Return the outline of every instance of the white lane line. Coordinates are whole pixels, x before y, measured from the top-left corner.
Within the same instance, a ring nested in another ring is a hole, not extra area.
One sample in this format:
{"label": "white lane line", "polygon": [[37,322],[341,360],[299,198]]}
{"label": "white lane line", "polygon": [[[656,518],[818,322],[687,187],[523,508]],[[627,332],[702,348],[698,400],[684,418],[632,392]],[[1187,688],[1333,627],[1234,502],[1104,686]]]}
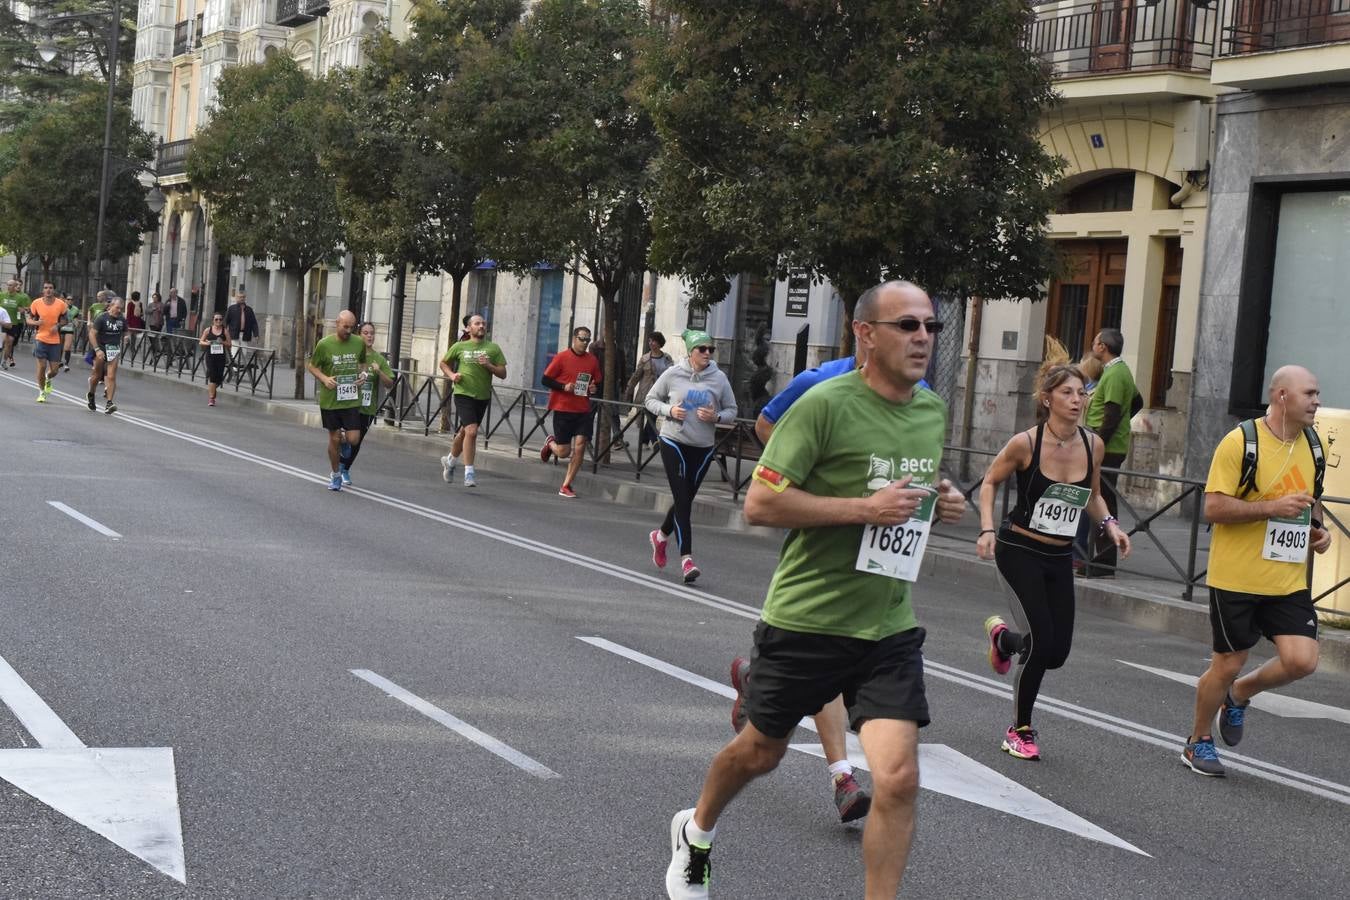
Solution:
{"label": "white lane line", "polygon": [[[1184,738],[1141,724],[1054,699],[1043,694],[1038,697],[1038,710],[1175,752],[1179,758]],[[1224,749],[1223,758],[1226,767],[1350,806],[1350,787],[1240,754]],[[733,700],[735,693],[733,689],[658,659],[602,638],[578,636],[578,640],[631,660],[680,680]],[[990,679],[972,675],[925,658],[925,674],[1004,699],[1011,698],[1011,689]],[[800,722],[801,727],[816,731],[807,717]],[[849,735],[851,748],[854,739]]]}
{"label": "white lane line", "polygon": [[[1342,708],[1289,696],[1271,691],[1265,691],[1251,698],[1250,703],[1252,708],[1287,718],[1324,719],[1350,725],[1350,709]],[[1198,682],[1197,676],[1172,671],[1118,659],[1119,663],[1193,688]]]}
{"label": "white lane line", "polygon": [[50,506],[78,521],[90,528],[106,536],[117,540],[122,537],[119,533],[110,529],[93,519],[83,514],[62,502],[53,500],[46,501]]}
{"label": "white lane line", "polygon": [[[431,520],[642,586],[749,620],[759,619],[759,609],[729,599],[688,589],[606,562],[515,535],[370,490],[348,488],[345,492]],[[1037,705],[1051,712],[1115,733],[1179,752],[1182,738],[1128,721],[1065,703],[1041,694]],[[328,477],[119,412],[115,419],[317,484],[327,484]],[[1224,759],[1238,761],[1227,767],[1251,772],[1262,777],[1350,805],[1350,787],[1225,751]],[[1009,697],[1012,691],[1001,683],[926,659],[926,668],[939,678],[945,669],[947,680],[1000,697]],[[1329,793],[1280,776],[1285,774],[1345,795]],[[84,399],[54,391],[53,395],[78,406]],[[24,385],[28,382],[5,372],[0,376]],[[1257,772],[1255,767],[1267,768],[1272,774]]]}
{"label": "white lane line", "polygon": [[85,745],[28,684],[7,661],[0,657],[0,698],[22,724],[39,746],[45,749],[85,749]]}
{"label": "white lane line", "polygon": [[469,740],[526,772],[541,779],[559,778],[560,776],[537,761],[452,715],[370,670],[354,669],[351,673],[386,692],[390,696],[437,722],[444,725]]}

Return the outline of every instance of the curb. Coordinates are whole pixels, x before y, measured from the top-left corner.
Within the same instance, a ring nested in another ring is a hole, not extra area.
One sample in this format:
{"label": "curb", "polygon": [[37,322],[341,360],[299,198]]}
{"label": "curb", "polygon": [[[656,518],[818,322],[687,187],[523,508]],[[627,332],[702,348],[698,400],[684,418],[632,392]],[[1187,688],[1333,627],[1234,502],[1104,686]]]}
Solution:
{"label": "curb", "polygon": [[[1187,602],[1166,597],[1126,580],[1110,585],[1075,579],[1076,608],[1155,632],[1181,636],[1209,646],[1212,639],[1207,602]],[[982,590],[1004,591],[994,564],[957,549],[965,541],[937,533],[928,548],[921,572],[924,576],[953,585],[967,584]],[[591,473],[584,467],[574,480],[579,494],[654,512],[664,511],[670,495],[658,476],[642,481]],[[560,484],[562,475],[557,464],[533,464],[520,453],[485,446],[478,449],[475,467],[539,484]],[[773,538],[781,536],[782,530],[745,524],[740,505],[729,500],[695,499],[693,513],[698,524]],[[322,423],[317,407],[229,392],[223,388],[217,396],[294,423],[316,428]],[[368,433],[379,442],[427,452],[429,467],[447,450],[448,436],[434,432],[429,435],[388,427],[375,427]],[[1320,670],[1350,675],[1350,633],[1324,627],[1320,636]],[[129,368],[127,373],[181,386],[204,394],[204,385]],[[1264,656],[1264,648],[1258,644],[1258,652]]]}

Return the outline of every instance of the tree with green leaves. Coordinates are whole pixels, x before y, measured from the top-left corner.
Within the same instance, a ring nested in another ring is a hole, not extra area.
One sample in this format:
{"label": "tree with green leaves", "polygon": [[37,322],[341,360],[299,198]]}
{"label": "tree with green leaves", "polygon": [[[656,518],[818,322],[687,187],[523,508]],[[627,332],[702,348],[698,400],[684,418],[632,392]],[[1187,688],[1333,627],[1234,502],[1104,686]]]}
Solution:
{"label": "tree with green leaves", "polygon": [[[19,9],[16,4],[0,3],[0,130],[11,126],[25,118],[34,107],[73,100],[80,94],[106,85],[109,70],[108,45],[113,5],[105,0],[35,0]],[[119,70],[118,99],[129,102],[132,80],[126,76],[134,59],[136,34],[136,4],[123,2],[118,50]],[[43,62],[37,52],[38,44],[50,37],[60,53],[51,63]]]}
{"label": "tree with green leaves", "polygon": [[347,217],[348,248],[368,261],[378,258],[393,264],[407,264],[423,274],[447,273],[453,281],[451,344],[457,339],[464,279],[485,256],[472,217],[482,180],[467,172],[454,151],[457,124],[443,113],[444,92],[457,76],[463,54],[503,40],[521,16],[520,0],[441,0],[413,6],[410,36],[401,43],[382,31],[366,44],[367,63],[360,69],[339,73],[325,113],[323,163],[336,177],[339,201]]}
{"label": "tree with green leaves", "polygon": [[278,53],[264,63],[226,69],[219,82],[218,101],[210,123],[198,131],[186,162],[189,179],[208,202],[216,238],[223,251],[238,255],[267,256],[281,261],[288,292],[295,291],[293,363],[296,369],[296,398],[303,398],[309,333],[302,277],[318,263],[332,256],[344,240],[343,222],[339,212],[335,177],[320,164],[324,146],[319,130],[329,86],[304,72],[287,53]]}
{"label": "tree with green leaves", "polygon": [[887,277],[907,278],[937,296],[1033,297],[1054,268],[1054,253],[1045,231],[1058,164],[1037,141],[1037,118],[1054,97],[1047,69],[1021,42],[1030,12],[1024,0],[749,0],[737,3],[665,0],[680,21],[668,46],[647,55],[642,92],[665,147],[655,172],[653,264],[662,271],[686,274],[705,303],[725,296],[729,276],[745,270],[781,278],[798,266],[829,280],[842,296],[849,319],[859,293]]}
{"label": "tree with green leaves", "polygon": [[457,146],[468,166],[485,180],[475,205],[475,224],[499,266],[526,273],[543,263],[558,265],[593,283],[604,307],[605,399],[615,398],[617,295],[630,274],[645,271],[650,238],[647,192],[651,165],[659,147],[653,124],[633,98],[640,47],[659,38],[637,0],[540,0],[511,36],[509,45],[482,44],[464,63],[461,75],[447,92],[446,113],[458,126]]}
{"label": "tree with green leaves", "polygon": [[[46,278],[55,259],[66,256],[93,263],[102,159],[101,140],[89,138],[104,133],[106,98],[98,91],[84,93],[71,103],[47,106],[42,114],[10,137],[15,139],[8,154],[0,141],[0,167],[9,159],[13,161],[0,183],[0,241],[12,252],[38,254]],[[143,234],[158,229],[158,216],[149,209],[136,171],[149,165],[155,156],[153,138],[133,121],[127,104],[115,105],[111,143],[115,166],[110,172],[110,184],[104,228],[104,259],[115,260],[139,250]]]}

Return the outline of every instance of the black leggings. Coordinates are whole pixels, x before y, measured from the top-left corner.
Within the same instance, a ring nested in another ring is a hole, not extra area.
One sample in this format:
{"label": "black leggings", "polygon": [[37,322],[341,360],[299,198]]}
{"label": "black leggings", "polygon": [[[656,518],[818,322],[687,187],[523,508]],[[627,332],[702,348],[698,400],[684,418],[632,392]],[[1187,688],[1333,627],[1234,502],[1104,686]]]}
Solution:
{"label": "black leggings", "polygon": [[676,534],[681,556],[691,555],[692,540],[691,517],[692,503],[712,459],[715,447],[694,447],[662,437],[659,442],[662,459],[674,500],[660,528],[662,535]]}
{"label": "black leggings", "polygon": [[1075,609],[1071,547],[1052,547],[1012,531],[1005,525],[998,534],[995,552],[997,568],[1014,592],[1013,616],[1022,633],[1008,631],[1000,636],[1000,651],[1020,656],[1014,684],[1015,727],[1030,726],[1033,707],[1046,671],[1060,668],[1067,660],[1071,647]]}

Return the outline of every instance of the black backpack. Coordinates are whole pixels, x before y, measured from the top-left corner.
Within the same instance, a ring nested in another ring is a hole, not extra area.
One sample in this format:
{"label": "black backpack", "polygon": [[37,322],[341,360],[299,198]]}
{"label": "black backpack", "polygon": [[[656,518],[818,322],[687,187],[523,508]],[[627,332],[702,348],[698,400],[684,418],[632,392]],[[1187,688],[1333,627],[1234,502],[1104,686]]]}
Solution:
{"label": "black backpack", "polygon": [[[1244,441],[1244,447],[1239,484],[1239,500],[1256,490],[1256,479],[1259,456],[1256,419],[1247,419],[1240,423]],[[1303,429],[1303,433],[1309,445],[1314,463],[1314,499],[1319,499],[1323,493],[1326,463],[1323,447],[1319,437],[1313,427],[1309,426]]]}

